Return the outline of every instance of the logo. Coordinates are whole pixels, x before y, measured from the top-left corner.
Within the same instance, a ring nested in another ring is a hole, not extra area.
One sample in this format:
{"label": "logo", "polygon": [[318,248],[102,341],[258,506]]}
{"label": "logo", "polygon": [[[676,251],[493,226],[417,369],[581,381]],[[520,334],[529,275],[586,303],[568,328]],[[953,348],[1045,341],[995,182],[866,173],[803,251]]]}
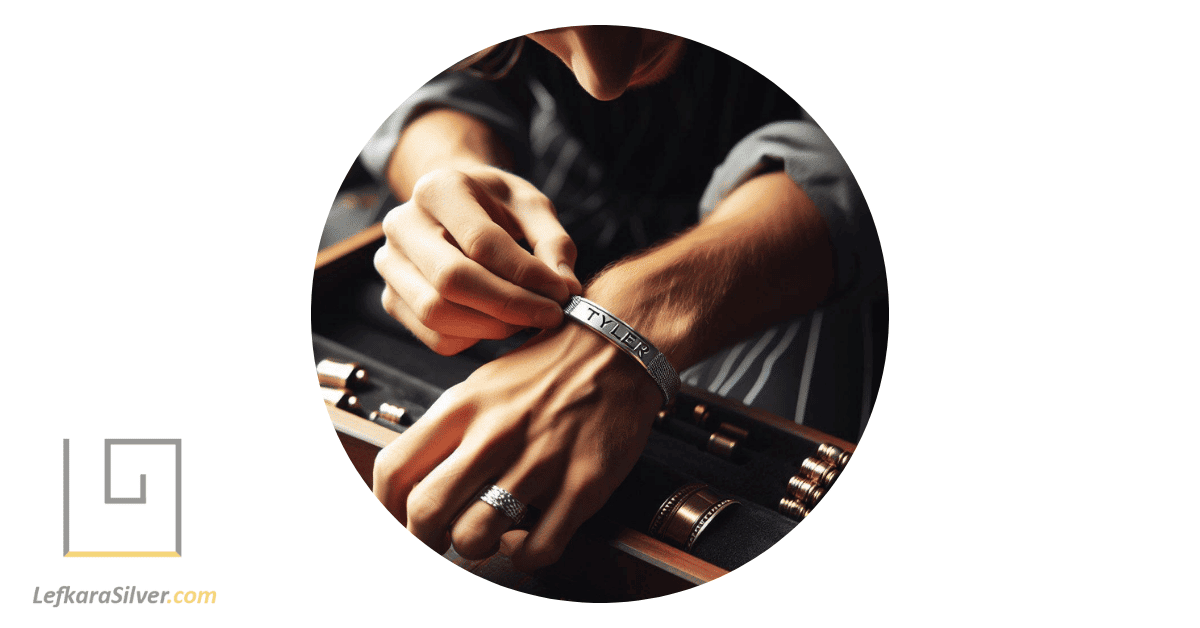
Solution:
{"label": "logo", "polygon": [[73,465],[69,439],[63,439],[63,553],[65,557],[181,557],[181,439],[104,439],[102,466],[99,448],[79,447]]}

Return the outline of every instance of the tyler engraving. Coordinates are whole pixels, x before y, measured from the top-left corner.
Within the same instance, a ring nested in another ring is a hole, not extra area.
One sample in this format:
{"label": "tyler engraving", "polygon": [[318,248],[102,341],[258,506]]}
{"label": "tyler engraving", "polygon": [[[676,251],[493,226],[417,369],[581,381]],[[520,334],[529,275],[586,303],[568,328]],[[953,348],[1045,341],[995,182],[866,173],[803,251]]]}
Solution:
{"label": "tyler engraving", "polygon": [[[615,318],[610,318],[603,313],[596,310],[588,306],[587,322],[591,322],[593,316],[600,316],[600,330],[629,347],[633,353],[639,357],[645,356],[649,351],[649,347],[634,331],[625,327],[623,335],[617,332],[621,327],[620,323]],[[605,327],[611,324],[611,330]]]}

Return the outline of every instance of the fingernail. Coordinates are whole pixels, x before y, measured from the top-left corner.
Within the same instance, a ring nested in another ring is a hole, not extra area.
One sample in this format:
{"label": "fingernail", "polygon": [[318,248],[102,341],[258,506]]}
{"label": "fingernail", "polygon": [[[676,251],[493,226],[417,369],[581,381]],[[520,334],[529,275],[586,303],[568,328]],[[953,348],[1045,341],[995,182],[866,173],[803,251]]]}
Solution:
{"label": "fingernail", "polygon": [[534,317],[534,325],[538,327],[545,328],[553,326],[559,323],[562,314],[561,310],[556,307],[550,307],[539,310]]}

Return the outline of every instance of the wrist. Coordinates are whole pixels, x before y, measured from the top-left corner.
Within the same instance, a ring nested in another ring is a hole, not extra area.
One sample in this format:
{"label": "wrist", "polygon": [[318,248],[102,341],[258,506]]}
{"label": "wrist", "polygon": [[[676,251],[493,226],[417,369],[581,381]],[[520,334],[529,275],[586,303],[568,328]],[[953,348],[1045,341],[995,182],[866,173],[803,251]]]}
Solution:
{"label": "wrist", "polygon": [[654,381],[662,393],[664,407],[672,403],[681,383],[678,373],[669,362],[665,354],[661,352],[648,340],[627,323],[603,307],[585,297],[574,296],[564,310],[564,316],[591,330],[640,364]]}
{"label": "wrist", "polygon": [[663,396],[655,381],[637,361],[603,337],[575,321],[566,320],[563,325],[553,330],[548,330],[535,338],[530,345],[544,343],[549,352],[540,356],[545,362],[560,365],[566,370],[586,381],[591,382],[606,393],[629,400],[631,407],[646,407],[648,411],[656,409],[662,404]]}
{"label": "wrist", "polygon": [[702,322],[702,310],[690,299],[682,298],[679,274],[653,268],[635,259],[607,269],[585,288],[583,296],[611,312],[657,348],[678,373],[704,357],[696,354],[693,339]]}

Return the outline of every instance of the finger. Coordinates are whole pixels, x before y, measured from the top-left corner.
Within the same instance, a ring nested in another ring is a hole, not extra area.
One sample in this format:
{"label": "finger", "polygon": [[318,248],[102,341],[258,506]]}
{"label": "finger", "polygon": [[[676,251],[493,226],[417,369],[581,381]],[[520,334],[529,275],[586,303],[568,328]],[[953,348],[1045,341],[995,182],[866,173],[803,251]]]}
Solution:
{"label": "finger", "polygon": [[478,338],[452,336],[440,333],[425,326],[411,308],[389,287],[385,287],[381,299],[381,303],[385,311],[391,316],[400,322],[413,333],[416,338],[438,354],[446,356],[454,355],[472,346],[478,342]]}
{"label": "finger", "polygon": [[[430,227],[436,227],[431,218],[423,214],[413,214],[411,221],[419,228],[398,230],[395,239],[399,248],[443,298],[475,310],[509,324],[521,326],[551,327],[561,323],[562,311],[557,302],[518,286],[495,274],[483,265],[471,259],[443,237],[426,237]],[[499,232],[498,238],[512,240],[501,228],[489,221],[488,227]]]}
{"label": "finger", "polygon": [[[444,336],[483,339],[504,339],[519,331],[522,327],[509,324],[443,298],[425,279],[414,265],[395,247],[385,245],[376,256],[375,264],[376,268],[387,284],[387,288],[406,304],[416,319],[426,328]],[[384,299],[391,298],[385,294]]]}
{"label": "finger", "polygon": [[567,284],[554,267],[548,266],[536,257],[525,251],[493,216],[505,214],[514,219],[515,215],[481,185],[465,175],[460,178],[444,177],[426,182],[414,192],[414,200],[438,223],[444,226],[466,256],[504,279],[561,303],[569,298]]}
{"label": "finger", "polygon": [[567,282],[570,294],[582,294],[582,286],[573,271],[577,256],[576,246],[558,220],[552,203],[542,195],[535,199],[520,202],[513,212],[513,218],[521,232],[532,248],[534,256],[556,272]]}
{"label": "finger", "polygon": [[[516,524],[513,520],[496,507],[477,499],[466,507],[453,524],[451,534],[454,547],[459,554],[468,559],[481,559],[494,554],[499,550],[502,535]],[[506,490],[517,500],[527,506],[547,489],[549,478],[555,477],[557,469],[554,465],[518,463],[518,466],[504,474],[494,484]]]}
{"label": "finger", "polygon": [[493,440],[485,443],[464,443],[452,454],[446,458],[413,488],[408,498],[407,509],[408,517],[407,526],[411,533],[439,553],[443,553],[450,547],[450,524],[489,481],[511,463],[512,449],[503,445],[503,441]]}
{"label": "finger", "polygon": [[511,557],[515,566],[522,571],[532,571],[549,565],[558,560],[570,539],[582,524],[599,510],[609,494],[602,489],[603,482],[599,474],[588,471],[577,473],[575,478],[569,475],[558,495],[534,528],[516,549]]}
{"label": "finger", "polygon": [[497,552],[512,557],[528,537],[529,530],[523,529],[510,529],[502,534]]}
{"label": "finger", "polygon": [[465,422],[464,417],[471,408],[461,403],[452,387],[438,399],[427,411],[423,417],[386,447],[380,451],[375,460],[372,485],[374,494],[393,515],[403,524],[407,524],[407,501],[412,488],[460,445]]}

